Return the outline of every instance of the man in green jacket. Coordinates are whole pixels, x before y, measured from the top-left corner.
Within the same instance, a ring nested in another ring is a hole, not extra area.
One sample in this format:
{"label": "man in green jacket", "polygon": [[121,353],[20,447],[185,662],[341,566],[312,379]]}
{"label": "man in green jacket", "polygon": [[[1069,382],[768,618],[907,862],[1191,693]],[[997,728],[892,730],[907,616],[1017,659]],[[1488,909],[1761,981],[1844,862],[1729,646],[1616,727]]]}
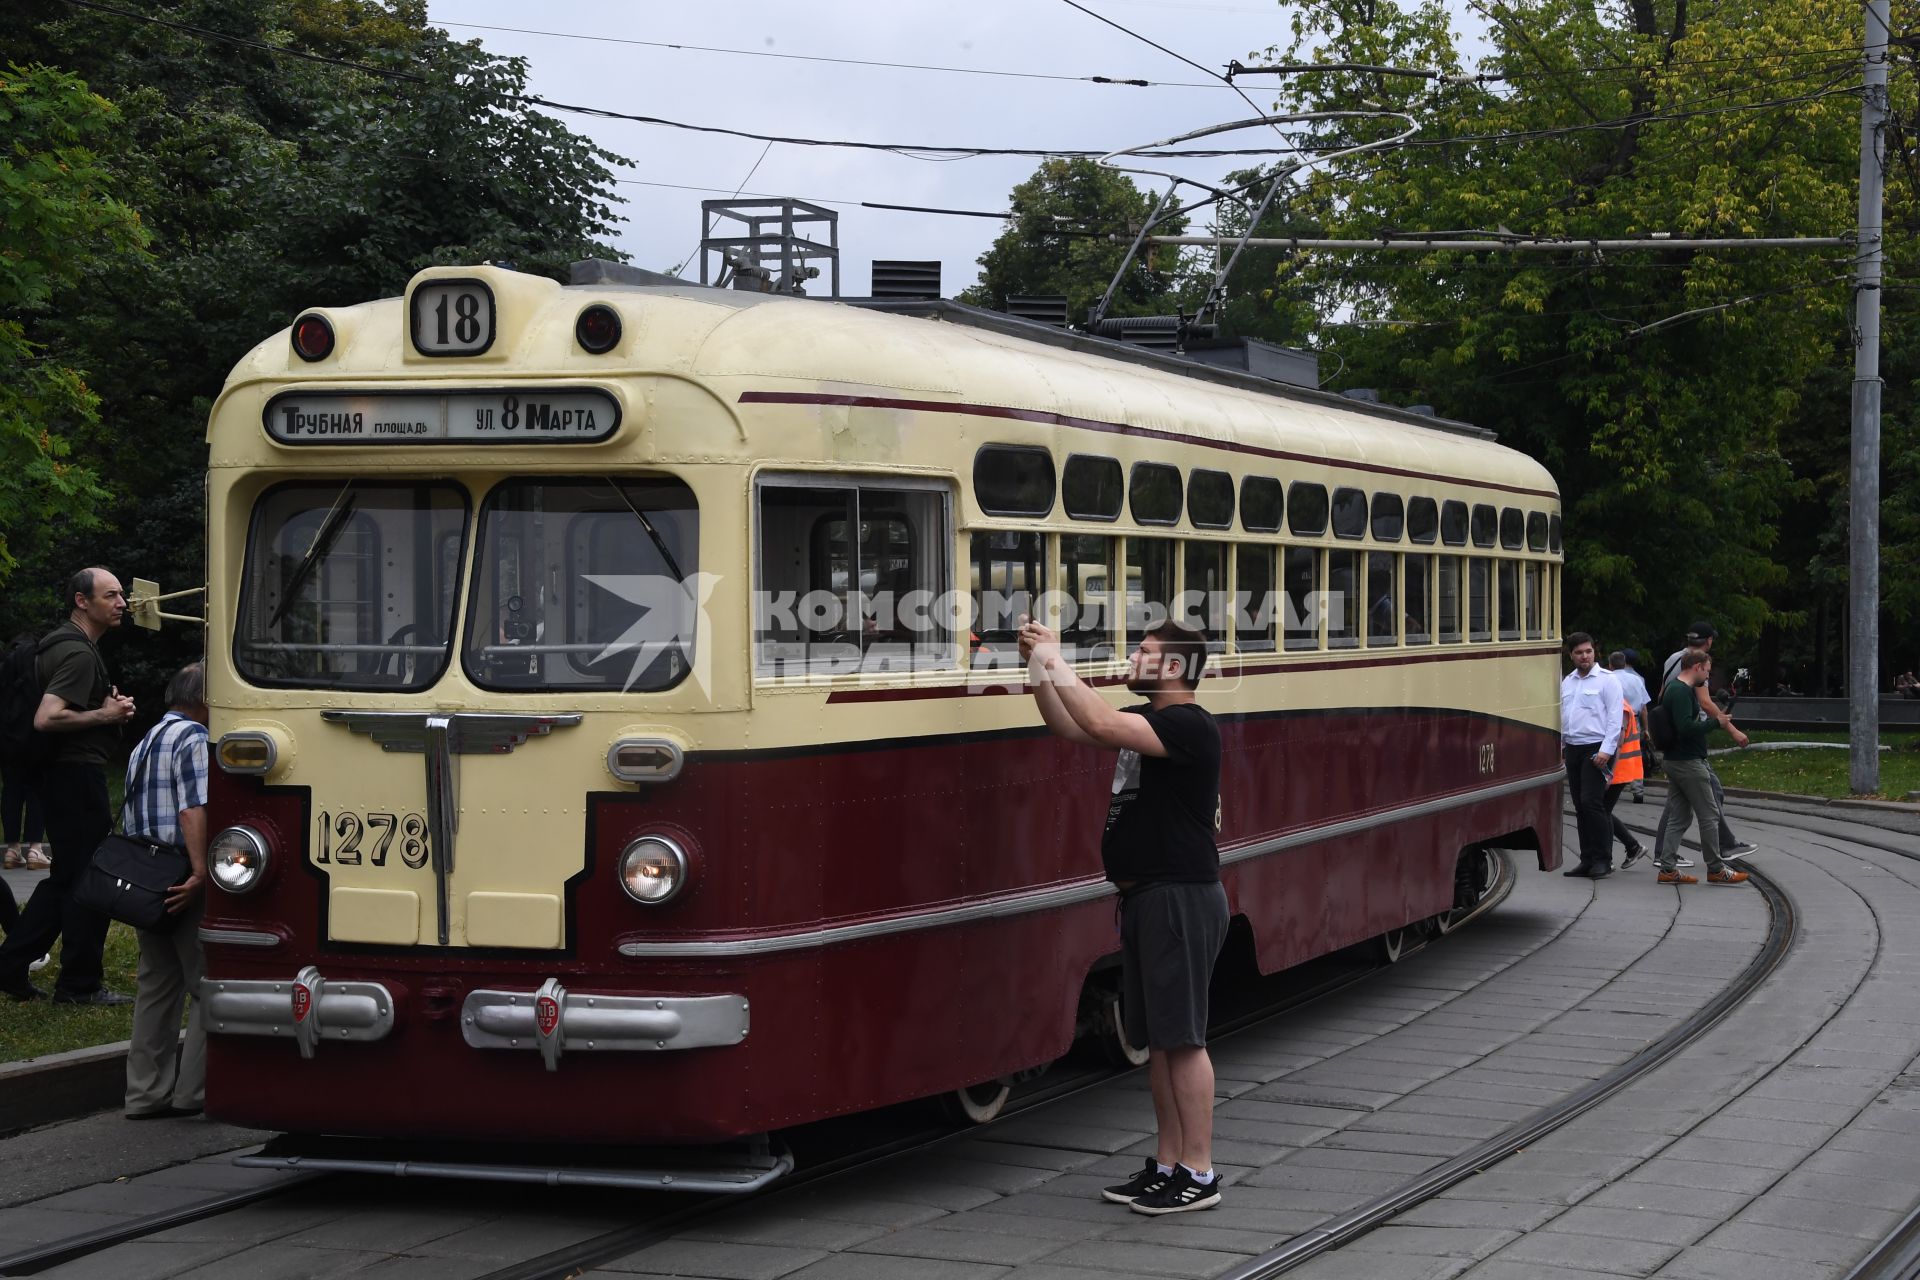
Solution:
{"label": "man in green jacket", "polygon": [[[1696,819],[1708,869],[1708,884],[1737,885],[1747,881],[1747,873],[1732,868],[1722,857],[1719,828],[1719,807],[1715,802],[1711,771],[1708,766],[1706,743],[1714,722],[1697,718],[1698,689],[1711,673],[1711,658],[1702,648],[1691,648],[1682,654],[1676,676],[1666,684],[1660,702],[1675,731],[1672,745],[1665,750],[1665,771],[1670,785],[1660,824],[1655,856],[1659,869],[1659,884],[1697,884],[1697,877],[1681,873],[1677,864],[1680,843],[1690,820]],[[1728,729],[1738,746],[1746,746],[1746,736],[1737,729]]]}

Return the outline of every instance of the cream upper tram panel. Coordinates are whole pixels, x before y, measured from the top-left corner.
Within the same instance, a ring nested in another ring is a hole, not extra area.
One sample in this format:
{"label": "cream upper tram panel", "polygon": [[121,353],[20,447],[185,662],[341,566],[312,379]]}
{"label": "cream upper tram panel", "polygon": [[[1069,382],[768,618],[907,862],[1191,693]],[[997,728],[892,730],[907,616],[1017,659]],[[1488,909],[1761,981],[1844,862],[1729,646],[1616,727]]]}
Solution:
{"label": "cream upper tram panel", "polygon": [[[339,342],[329,359],[309,364],[295,356],[286,331],[257,346],[231,375],[209,429],[216,465],[288,456],[259,429],[265,384],[428,379],[484,386],[488,379],[549,379],[609,386],[622,401],[622,430],[604,444],[568,446],[577,466],[606,451],[683,460],[842,459],[876,465],[937,454],[958,464],[985,440],[1044,436],[1058,427],[999,418],[953,418],[948,431],[927,432],[907,410],[827,405],[797,413],[783,406],[740,406],[741,393],[779,391],[1018,409],[1320,459],[1332,466],[1354,462],[1551,493],[1552,477],[1535,461],[1491,442],[1345,406],[1335,397],[1276,388],[1271,394],[1195,380],[991,332],[815,301],[699,289],[572,287],[496,268],[437,268],[417,276],[405,298],[315,311],[333,324]],[[483,280],[493,292],[498,337],[483,354],[450,359],[421,356],[408,338],[408,301],[421,284],[464,278]],[[574,340],[574,318],[594,301],[619,311],[623,335],[610,353],[589,355]],[[229,412],[224,400],[251,386],[259,397],[252,413]],[[425,451],[450,466],[465,449],[436,445]],[[418,460],[414,448],[393,444],[390,465]],[[715,430],[715,409],[734,421],[732,435]]]}

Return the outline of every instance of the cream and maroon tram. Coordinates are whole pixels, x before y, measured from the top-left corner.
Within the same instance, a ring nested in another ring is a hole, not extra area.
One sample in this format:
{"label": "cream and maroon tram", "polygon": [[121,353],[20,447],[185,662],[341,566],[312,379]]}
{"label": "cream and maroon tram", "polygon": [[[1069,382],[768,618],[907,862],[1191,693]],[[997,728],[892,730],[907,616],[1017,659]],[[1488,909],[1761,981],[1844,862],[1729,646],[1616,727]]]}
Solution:
{"label": "cream and maroon tram", "polygon": [[1012,657],[1012,613],[1047,616],[1116,698],[1129,640],[1161,609],[1197,617],[1219,641],[1203,696],[1225,737],[1219,836],[1227,894],[1266,972],[1441,917],[1476,890],[1488,847],[1525,848],[1558,865],[1559,499],[1545,470],[1480,433],[1330,396],[1116,359],[1078,345],[813,301],[688,288],[573,286],[486,267],[423,271],[402,298],[305,313],[235,369],[210,417],[209,638],[216,882],[205,917],[210,1114],[229,1122],[310,1134],[594,1143],[705,1143],[994,1081],[1057,1058],[1113,998],[1114,910],[1097,854],[1113,759],[1047,735]]}

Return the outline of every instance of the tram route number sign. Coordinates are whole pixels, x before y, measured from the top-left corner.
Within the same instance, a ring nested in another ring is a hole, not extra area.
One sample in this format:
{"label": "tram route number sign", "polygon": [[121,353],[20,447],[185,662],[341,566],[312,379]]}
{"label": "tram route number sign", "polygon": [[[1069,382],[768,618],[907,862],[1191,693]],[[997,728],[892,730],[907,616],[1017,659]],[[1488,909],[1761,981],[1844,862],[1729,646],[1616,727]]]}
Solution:
{"label": "tram route number sign", "polygon": [[368,391],[309,391],[284,393],[270,399],[263,416],[269,438],[286,445],[390,444],[394,445],[556,443],[593,443],[611,438],[621,421],[618,401],[606,391],[578,388],[544,390],[537,387],[427,395]]}
{"label": "tram route number sign", "polygon": [[323,810],[319,812],[313,860],[316,865],[369,865],[384,868],[391,856],[410,869],[425,867],[430,853],[429,832],[425,818],[417,813],[375,812],[345,810]]}

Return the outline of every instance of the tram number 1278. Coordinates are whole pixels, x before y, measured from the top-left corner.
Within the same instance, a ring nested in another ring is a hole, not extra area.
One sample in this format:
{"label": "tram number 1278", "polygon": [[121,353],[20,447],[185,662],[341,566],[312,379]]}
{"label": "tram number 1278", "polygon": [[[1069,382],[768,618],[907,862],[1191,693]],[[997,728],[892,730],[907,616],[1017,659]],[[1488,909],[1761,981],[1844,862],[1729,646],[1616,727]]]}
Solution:
{"label": "tram number 1278", "polygon": [[347,811],[330,812],[323,810],[318,814],[317,864],[358,865],[365,861],[374,866],[385,866],[390,853],[397,851],[401,861],[409,868],[418,869],[426,864],[429,854],[427,825],[422,815]]}

